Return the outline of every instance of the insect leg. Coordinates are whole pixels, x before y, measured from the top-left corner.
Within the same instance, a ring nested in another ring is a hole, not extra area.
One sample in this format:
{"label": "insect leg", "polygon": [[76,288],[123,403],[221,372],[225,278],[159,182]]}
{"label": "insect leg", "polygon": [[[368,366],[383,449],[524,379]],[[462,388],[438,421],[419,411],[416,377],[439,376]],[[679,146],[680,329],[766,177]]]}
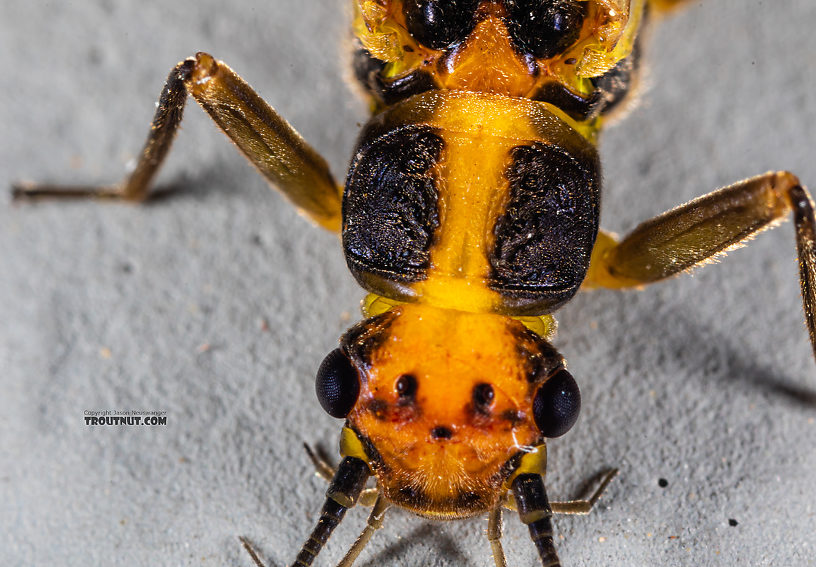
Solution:
{"label": "insect leg", "polygon": [[579,500],[574,500],[563,502],[550,502],[551,508],[554,514],[582,515],[589,514],[610,483],[618,473],[618,469],[612,469],[604,474],[598,487],[589,499]]}
{"label": "insect leg", "polygon": [[[328,482],[330,482],[336,473],[336,468],[331,465],[313,450],[308,444],[304,443],[304,447],[310,459],[315,467],[317,475]],[[366,488],[361,492],[358,503],[366,507],[375,505],[380,493],[377,488]]]}
{"label": "insect leg", "polygon": [[309,537],[300,550],[292,567],[309,567],[325,544],[333,531],[344,517],[347,510],[355,505],[370,474],[370,470],[365,462],[355,457],[346,457],[341,463],[327,491],[327,497],[323,507],[317,524]]}
{"label": "insect leg", "polygon": [[330,482],[336,473],[336,468],[332,466],[312,449],[308,444],[304,443],[303,446],[314,466],[317,475],[328,482]]}
{"label": "insect leg", "polygon": [[15,184],[12,188],[14,198],[57,197],[107,197],[135,201],[142,201],[149,197],[149,186],[169,151],[182,118],[187,96],[186,80],[190,77],[196,61],[190,58],[179,63],[169,74],[160,96],[148,136],[136,167],[120,184],[109,186],[67,186],[43,184]]}
{"label": "insect leg", "polygon": [[554,545],[552,521],[552,511],[550,507],[541,475],[526,473],[516,477],[512,484],[515,501],[521,521],[528,526],[531,538],[535,545],[542,562],[543,567],[561,567]]}
{"label": "insect leg", "polygon": [[620,288],[641,286],[675,275],[711,261],[719,255],[743,245],[754,235],[781,222],[788,213],[793,213],[800,272],[800,284],[807,324],[813,349],[816,357],[816,225],[811,197],[795,176],[788,172],[769,172],[710,193],[680,206],[641,224],[618,243],[609,234],[601,233],[594,248],[586,283],[588,287]]}
{"label": "insect leg", "polygon": [[238,537],[244,548],[250,556],[256,566],[257,567],[266,567],[259,557],[256,552],[247,539],[243,537]]}
{"label": "insect leg", "polygon": [[507,567],[506,559],[501,542],[502,532],[502,508],[499,506],[490,511],[488,521],[487,537],[490,544],[496,567]]}
{"label": "insect leg", "polygon": [[180,123],[188,94],[192,95],[222,130],[267,180],[276,187],[296,206],[317,223],[330,230],[339,230],[341,194],[324,159],[244,81],[225,64],[202,52],[178,64],[170,73],[161,94],[148,137],[135,168],[120,184],[106,187],[77,187],[19,184],[13,187],[14,197],[111,197],[140,202],[150,197],[150,185],[168,153]]}
{"label": "insect leg", "polygon": [[369,542],[375,531],[382,527],[384,515],[390,505],[382,495],[378,495],[368,519],[367,524],[363,531],[343,558],[336,567],[350,567],[357,558],[366,544]]}

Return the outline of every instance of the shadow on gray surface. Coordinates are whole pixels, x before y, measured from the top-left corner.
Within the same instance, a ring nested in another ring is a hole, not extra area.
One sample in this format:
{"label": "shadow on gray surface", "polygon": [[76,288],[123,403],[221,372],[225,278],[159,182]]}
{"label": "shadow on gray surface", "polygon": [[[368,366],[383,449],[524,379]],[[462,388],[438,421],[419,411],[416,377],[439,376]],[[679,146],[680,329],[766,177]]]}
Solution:
{"label": "shadow on gray surface", "polygon": [[418,545],[427,540],[432,540],[432,552],[434,556],[441,556],[451,560],[454,564],[467,565],[467,557],[461,551],[455,540],[449,536],[440,534],[435,524],[423,520],[423,525],[414,530],[397,543],[389,546],[384,550],[378,553],[367,561],[361,564],[362,567],[375,567],[390,564],[399,564],[401,558],[415,555],[407,550],[412,547]]}
{"label": "shadow on gray surface", "polygon": [[[429,539],[433,540],[432,551],[434,555],[441,555],[455,560],[457,564],[467,564],[467,557],[460,550],[453,538],[445,535],[440,535],[437,528],[431,523],[424,522],[423,525],[414,530],[399,542],[389,546],[360,565],[364,567],[374,567],[392,562],[399,562],[400,558],[404,557],[409,548]],[[260,561],[267,567],[277,567],[278,564],[273,562],[254,542],[247,540]],[[240,537],[237,542],[242,543]],[[240,550],[246,554],[246,550]]]}
{"label": "shadow on gray surface", "polygon": [[241,195],[246,199],[247,191],[242,187],[235,187],[234,183],[236,179],[245,180],[250,178],[245,171],[231,163],[213,163],[203,168],[197,169],[194,174],[182,173],[175,179],[160,183],[152,189],[150,198],[145,204],[152,205],[162,204],[170,200],[197,199],[201,200],[223,195],[233,199],[236,195]]}
{"label": "shadow on gray surface", "polygon": [[[169,200],[194,198],[199,199],[220,195],[244,194],[243,190],[235,193],[233,183],[235,179],[245,180],[250,178],[246,172],[230,163],[220,164],[215,163],[203,168],[197,169],[194,174],[182,173],[172,180],[159,183],[151,188],[149,197],[143,204],[149,206],[163,204]],[[121,180],[113,180],[110,185],[99,184],[67,183],[60,180],[54,181],[37,180],[33,182],[27,181],[14,181],[6,190],[11,202],[16,205],[35,204],[39,202],[58,201],[80,201],[93,198],[85,193],[89,189],[112,187]],[[33,183],[39,186],[52,187],[65,194],[50,194],[43,196],[27,196],[21,188]]]}
{"label": "shadow on gray surface", "polygon": [[759,369],[754,375],[747,378],[747,381],[760,388],[776,396],[783,397],[792,402],[805,408],[816,409],[816,390],[795,385],[786,379],[780,378],[771,371],[767,369]]}
{"label": "shadow on gray surface", "polygon": [[[682,356],[685,360],[684,366],[688,368],[704,368],[712,366],[712,356],[722,363],[722,368],[708,374],[727,383],[732,387],[737,383],[747,384],[772,396],[779,397],[802,407],[816,409],[816,389],[809,387],[795,384],[793,379],[785,375],[785,369],[771,366],[759,360],[762,352],[752,353],[749,359],[745,355],[746,349],[739,349],[733,339],[706,326],[701,333],[702,322],[692,320],[685,311],[673,310],[670,317],[671,325],[677,329],[672,335],[681,336],[685,339],[681,354],[673,349],[677,357]],[[659,335],[662,327],[666,325],[666,317],[661,317],[659,321],[654,318],[643,318],[640,323],[651,328],[651,332]],[[671,347],[665,344],[664,348],[668,351]],[[803,328],[802,333],[808,332]]]}

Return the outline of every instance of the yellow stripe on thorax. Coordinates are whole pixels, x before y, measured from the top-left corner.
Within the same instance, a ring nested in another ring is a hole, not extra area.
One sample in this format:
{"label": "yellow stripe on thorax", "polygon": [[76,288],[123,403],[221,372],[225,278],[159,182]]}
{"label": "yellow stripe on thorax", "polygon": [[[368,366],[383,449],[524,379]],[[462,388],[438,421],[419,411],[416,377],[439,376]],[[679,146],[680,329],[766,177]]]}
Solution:
{"label": "yellow stripe on thorax", "polygon": [[492,232],[497,216],[501,214],[508,200],[508,183],[504,173],[510,162],[510,149],[538,138],[528,115],[516,99],[503,97],[455,96],[447,97],[432,120],[442,130],[445,143],[443,158],[437,169],[441,225],[431,252],[431,266],[427,279],[421,285],[420,296],[427,302],[448,308],[481,312],[490,311],[499,301],[499,295],[486,286],[490,268],[487,257],[493,238]]}

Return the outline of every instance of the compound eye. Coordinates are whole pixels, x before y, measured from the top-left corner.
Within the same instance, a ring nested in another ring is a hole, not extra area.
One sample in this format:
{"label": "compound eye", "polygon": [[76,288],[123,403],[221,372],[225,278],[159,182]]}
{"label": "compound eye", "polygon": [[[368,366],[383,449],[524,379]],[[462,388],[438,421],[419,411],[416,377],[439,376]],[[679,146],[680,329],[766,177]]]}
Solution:
{"label": "compound eye", "polygon": [[441,50],[456,42],[464,40],[473,28],[475,24],[475,12],[480,0],[407,0],[404,7],[407,27],[412,36],[424,45],[433,49]]}
{"label": "compound eye", "polygon": [[578,40],[584,18],[584,10],[587,3],[576,0],[505,0],[509,16],[508,27],[518,47],[537,58],[548,59],[560,54]]}
{"label": "compound eye", "polygon": [[356,403],[360,389],[360,383],[358,373],[349,359],[343,351],[339,348],[330,352],[322,362],[316,376],[315,389],[320,404],[329,415],[336,418],[345,418]]}
{"label": "compound eye", "polygon": [[570,430],[575,423],[580,413],[581,401],[580,391],[577,384],[570,373],[562,368],[540,386],[533,400],[533,416],[536,424],[543,436],[550,438],[558,437]]}

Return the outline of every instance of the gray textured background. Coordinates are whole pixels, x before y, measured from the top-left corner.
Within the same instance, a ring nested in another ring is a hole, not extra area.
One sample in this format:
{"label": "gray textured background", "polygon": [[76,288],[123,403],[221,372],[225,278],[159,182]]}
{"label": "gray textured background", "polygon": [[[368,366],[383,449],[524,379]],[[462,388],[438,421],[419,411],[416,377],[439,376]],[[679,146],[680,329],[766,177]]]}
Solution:
{"label": "gray textured background", "polygon": [[[196,106],[192,106],[161,180],[184,188],[177,197],[147,206],[83,202],[15,206],[0,198],[0,563],[4,565],[250,565],[235,537],[246,534],[276,566],[291,561],[322,504],[323,483],[312,476],[301,442],[322,443],[332,454],[340,423],[323,414],[313,396],[312,378],[318,363],[357,313],[361,292],[347,272],[336,239],[310,226],[265,185]],[[792,232],[789,222],[714,266],[637,293],[602,291],[581,295],[559,313],[558,345],[583,389],[585,413],[573,431],[551,444],[549,488],[552,498],[573,497],[586,478],[613,464],[623,471],[591,517],[556,519],[564,566],[594,565],[813,565],[816,561],[816,373],[802,323]],[[106,182],[116,180],[142,143],[162,82],[175,61],[203,49],[230,63],[319,150],[341,178],[366,109],[345,82],[346,1],[333,0],[139,1],[92,0],[85,2],[3,2],[0,8],[0,125],[0,188],[17,179]],[[698,3],[659,26],[648,51],[650,92],[627,120],[606,133],[602,146],[606,178],[604,226],[622,232],[648,217],[716,187],[769,169],[788,168],[816,187],[816,4],[811,0],[715,0]],[[481,519],[435,525],[396,510],[360,560],[362,565],[492,565]],[[87,409],[167,410],[167,428],[87,428],[82,421]],[[520,524],[508,514],[505,545],[511,565],[535,566],[533,548]],[[363,525],[366,511],[354,510],[318,562],[326,566],[339,558]]]}

